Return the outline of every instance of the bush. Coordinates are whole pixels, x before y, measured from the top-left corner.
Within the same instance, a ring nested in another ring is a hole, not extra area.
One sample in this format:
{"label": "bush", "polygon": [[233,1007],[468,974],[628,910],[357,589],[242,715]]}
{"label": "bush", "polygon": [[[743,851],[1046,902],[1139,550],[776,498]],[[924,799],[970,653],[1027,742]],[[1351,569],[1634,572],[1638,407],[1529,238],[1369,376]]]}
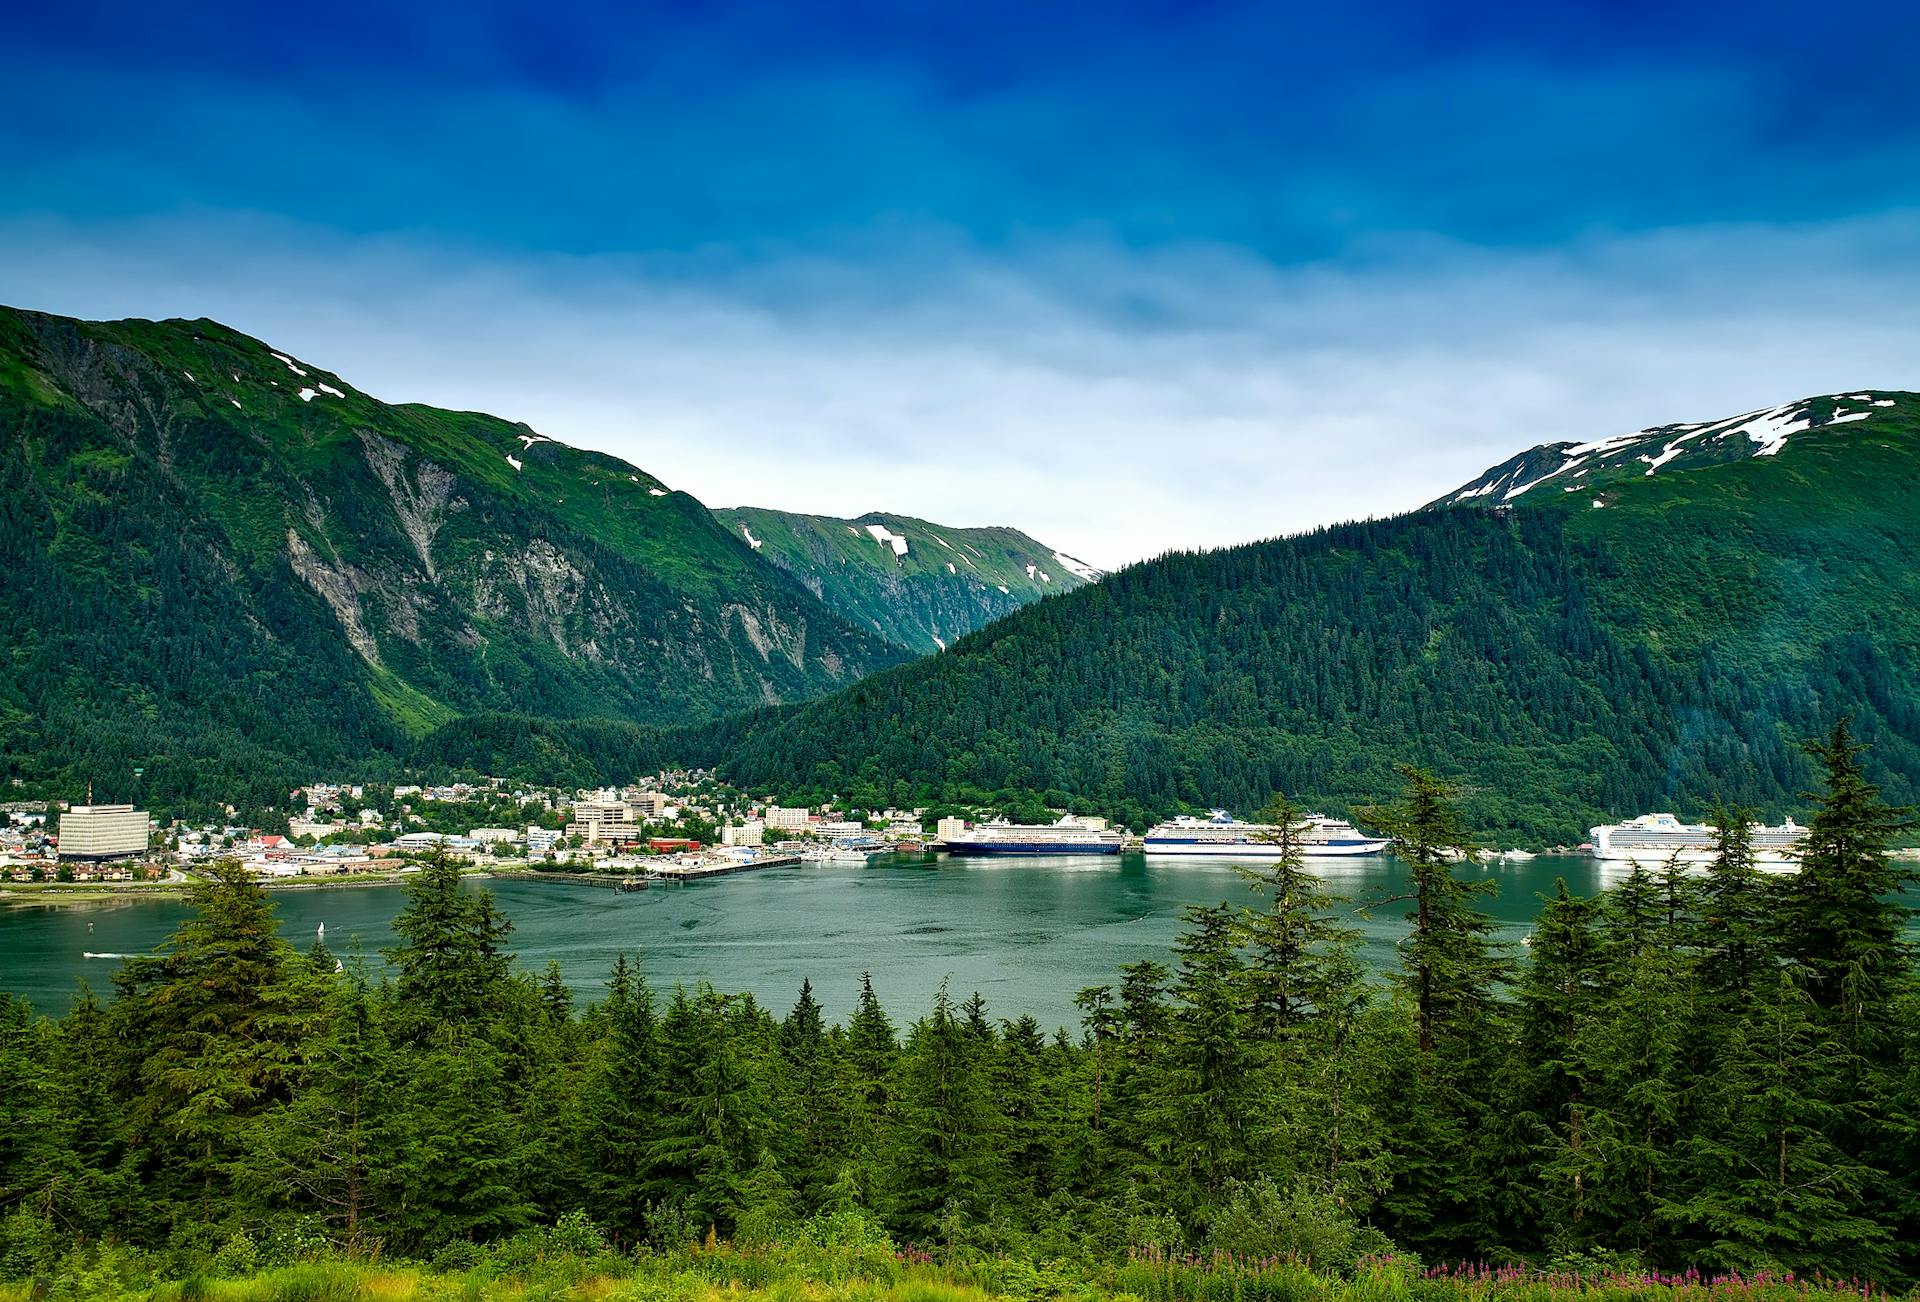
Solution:
{"label": "bush", "polygon": [[1350,1272],[1360,1257],[1390,1252],[1393,1244],[1376,1230],[1361,1227],[1347,1210],[1331,1199],[1300,1187],[1285,1195],[1265,1176],[1251,1182],[1237,1182],[1229,1188],[1227,1199],[1208,1224],[1207,1245],[1215,1253],[1246,1261],[1286,1260],[1324,1271]]}
{"label": "bush", "polygon": [[0,1222],[0,1279],[26,1279],[52,1271],[66,1252],[68,1243],[48,1218],[37,1216],[22,1205]]}
{"label": "bush", "polygon": [[258,1246],[245,1230],[238,1230],[226,1239],[214,1253],[212,1261],[213,1274],[225,1277],[234,1277],[252,1274],[259,1269],[261,1262]]}

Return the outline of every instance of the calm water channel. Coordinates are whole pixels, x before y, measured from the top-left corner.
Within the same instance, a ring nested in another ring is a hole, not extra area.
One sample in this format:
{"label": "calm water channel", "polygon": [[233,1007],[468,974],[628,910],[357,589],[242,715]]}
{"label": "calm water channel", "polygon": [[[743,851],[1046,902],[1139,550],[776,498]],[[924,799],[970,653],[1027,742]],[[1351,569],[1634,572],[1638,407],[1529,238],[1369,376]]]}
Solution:
{"label": "calm water channel", "polygon": [[[514,880],[485,882],[516,925],[511,942],[523,966],[537,970],[556,959],[567,981],[585,998],[596,997],[616,953],[626,950],[658,990],[705,980],[726,991],[748,990],[779,1013],[789,1007],[803,978],[811,979],[830,1016],[841,1020],[851,1008],[862,971],[870,971],[882,1002],[900,1021],[920,1016],[943,980],[958,999],[978,990],[997,1017],[1033,1013],[1048,1027],[1076,1022],[1071,996],[1084,986],[1115,981],[1120,965],[1151,956],[1166,959],[1184,906],[1253,899],[1231,867],[1133,857],[1114,859],[1046,857],[779,868],[626,895],[599,888]],[[178,899],[136,899],[60,905],[0,904],[0,989],[27,996],[44,1012],[62,1012],[83,977],[106,997],[117,960],[84,955],[142,953],[161,943],[188,911]],[[284,932],[304,949],[323,923],[328,946],[345,957],[357,947],[376,963],[404,897],[401,887],[375,886],[274,892]],[[1624,870],[1589,858],[1545,858],[1465,870],[1497,878],[1501,892],[1488,906],[1516,951],[1557,876],[1580,894],[1617,882]],[[1357,903],[1404,891],[1404,870],[1390,857],[1316,863],[1329,888]],[[1370,964],[1388,966],[1405,927],[1406,904],[1392,902],[1356,919]]]}

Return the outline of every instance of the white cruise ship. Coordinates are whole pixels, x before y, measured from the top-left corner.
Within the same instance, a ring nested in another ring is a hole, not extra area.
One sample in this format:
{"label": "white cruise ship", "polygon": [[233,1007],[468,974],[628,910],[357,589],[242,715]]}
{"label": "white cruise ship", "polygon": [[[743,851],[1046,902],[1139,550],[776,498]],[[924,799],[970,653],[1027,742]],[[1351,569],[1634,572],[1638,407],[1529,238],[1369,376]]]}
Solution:
{"label": "white cruise ship", "polygon": [[1107,828],[1100,820],[1079,820],[1070,815],[1053,824],[1023,825],[1011,824],[1003,820],[976,825],[961,836],[948,836],[943,843],[948,852],[959,855],[1039,855],[1066,854],[1089,855],[1119,855],[1124,842],[1123,834]]}
{"label": "white cruise ship", "polygon": [[[1185,816],[1155,826],[1143,838],[1146,855],[1271,860],[1275,855],[1273,826],[1236,821],[1225,810],[1214,810],[1208,820]],[[1349,822],[1318,815],[1303,815],[1300,824],[1300,849],[1305,857],[1348,857],[1378,854],[1385,850],[1388,841],[1361,833]]]}
{"label": "white cruise ship", "polygon": [[[1677,856],[1682,863],[1706,863],[1714,857],[1715,830],[1711,825],[1681,823],[1672,813],[1657,813],[1590,829],[1595,857],[1606,860],[1636,860],[1649,867]],[[1790,818],[1780,826],[1753,825],[1751,831],[1756,862],[1772,864],[1797,864],[1806,830]]]}

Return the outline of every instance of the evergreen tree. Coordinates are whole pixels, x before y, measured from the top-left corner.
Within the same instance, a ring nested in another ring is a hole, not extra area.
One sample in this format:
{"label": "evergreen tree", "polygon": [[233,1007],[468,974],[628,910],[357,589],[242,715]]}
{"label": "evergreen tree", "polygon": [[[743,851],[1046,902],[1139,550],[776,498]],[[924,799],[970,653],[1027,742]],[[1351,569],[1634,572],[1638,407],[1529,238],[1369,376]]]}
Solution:
{"label": "evergreen tree", "polygon": [[513,925],[498,909],[490,892],[464,892],[460,886],[458,865],[442,850],[433,852],[406,886],[406,905],[392,925],[401,943],[384,954],[400,972],[395,985],[396,1007],[403,1015],[402,1026],[411,1040],[427,1036],[436,1027],[482,1029],[500,1013],[512,958],[502,947]]}
{"label": "evergreen tree", "polygon": [[297,1089],[287,1101],[258,1119],[249,1133],[243,1177],[252,1198],[265,1205],[279,1204],[319,1215],[349,1242],[360,1242],[369,1216],[383,1210],[374,1198],[383,1161],[385,1108],[397,1087],[391,1050],[375,1004],[359,970],[354,971],[330,994],[325,1029],[302,1044]]}
{"label": "evergreen tree", "polygon": [[1808,742],[1807,749],[1823,767],[1823,790],[1809,794],[1816,807],[1804,841],[1800,871],[1793,890],[1795,954],[1809,972],[1809,992],[1820,1006],[1836,1013],[1851,1051],[1865,1058],[1880,1059],[1890,1037],[1886,1017],[1906,964],[1905,929],[1911,910],[1898,896],[1919,874],[1890,860],[1887,843],[1910,824],[1905,811],[1886,806],[1860,766],[1866,747],[1853,739],[1849,722],[1843,718],[1824,741]]}
{"label": "evergreen tree", "polygon": [[1388,836],[1394,855],[1406,865],[1411,876],[1414,907],[1408,918],[1413,930],[1402,948],[1402,964],[1397,979],[1414,1001],[1418,1045],[1422,1053],[1432,1052],[1445,1038],[1471,1033],[1488,1017],[1496,988],[1508,969],[1489,939],[1496,927],[1491,918],[1471,904],[1476,897],[1497,892],[1495,880],[1462,881],[1453,875],[1454,862],[1471,859],[1478,852],[1454,805],[1452,791],[1426,771],[1402,765],[1406,794],[1398,805],[1372,808],[1365,817]]}
{"label": "evergreen tree", "polygon": [[134,1153],[149,1183],[176,1199],[175,1208],[211,1223],[231,1211],[232,1178],[248,1124],[287,1098],[296,1073],[300,1045],[317,1020],[321,995],[309,968],[277,931],[272,903],[234,860],[213,864],[188,895],[196,913],[179,927],[162,955],[129,961],[115,979],[121,993],[115,1008],[118,1033],[139,1087],[130,1107],[130,1127],[141,1138]]}
{"label": "evergreen tree", "polygon": [[1564,1224],[1574,1240],[1590,1240],[1588,1188],[1603,1178],[1604,1160],[1594,1151],[1590,1117],[1593,1063],[1590,1042],[1605,999],[1606,962],[1600,928],[1601,902],[1571,896],[1562,877],[1536,920],[1528,960],[1517,989],[1518,1044],[1525,1077],[1524,1096],[1540,1130],[1538,1156],[1542,1198],[1556,1223]]}
{"label": "evergreen tree", "polygon": [[1303,836],[1307,827],[1299,810],[1283,795],[1277,792],[1258,818],[1272,830],[1264,836],[1274,847],[1274,862],[1257,869],[1239,869],[1250,889],[1267,897],[1264,908],[1244,911],[1241,922],[1242,939],[1248,953],[1246,967],[1253,1033],[1275,1039],[1294,1029],[1332,996],[1332,979],[1346,950],[1355,942],[1356,933],[1333,922],[1328,916],[1337,902],[1305,867]]}
{"label": "evergreen tree", "polygon": [[617,956],[608,984],[608,996],[600,1008],[603,1034],[586,1081],[582,1115],[586,1132],[582,1146],[589,1160],[588,1188],[594,1213],[624,1242],[636,1242],[642,1234],[649,1209],[662,1193],[652,1171],[651,1147],[657,1137],[663,1085],[652,994],[642,976],[632,970],[624,953]]}
{"label": "evergreen tree", "polygon": [[1702,1123],[1684,1144],[1692,1184],[1686,1195],[1667,1201],[1662,1213],[1699,1243],[1694,1258],[1704,1265],[1750,1271],[1763,1266],[1872,1278],[1888,1264],[1889,1229],[1863,1214],[1871,1184],[1886,1176],[1849,1157],[1830,1137],[1845,1121],[1830,1095],[1846,1070],[1847,1051],[1823,1022],[1818,1006],[1805,988],[1806,977],[1792,967],[1781,969],[1755,991],[1752,1005],[1735,1026],[1705,1085]]}
{"label": "evergreen tree", "polygon": [[1004,1185],[1000,1127],[990,1092],[987,1051],[950,1001],[944,985],[936,995],[932,1012],[911,1027],[901,1058],[891,1126],[892,1214],[903,1230],[916,1241],[929,1242],[956,1220],[977,1219],[985,1214]]}

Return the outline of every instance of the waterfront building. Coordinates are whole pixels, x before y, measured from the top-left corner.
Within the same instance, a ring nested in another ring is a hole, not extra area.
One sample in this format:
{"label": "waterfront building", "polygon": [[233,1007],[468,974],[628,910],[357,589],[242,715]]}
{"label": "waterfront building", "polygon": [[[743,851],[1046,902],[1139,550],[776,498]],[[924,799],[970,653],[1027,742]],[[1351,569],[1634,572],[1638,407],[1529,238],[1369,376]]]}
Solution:
{"label": "waterfront building", "polygon": [[764,820],[766,828],[787,831],[807,830],[810,824],[809,812],[806,808],[786,807],[770,805],[765,809]]}
{"label": "waterfront building", "polygon": [[962,839],[968,831],[968,825],[965,819],[955,816],[948,816],[938,820],[936,826],[936,838],[940,841],[945,842]]}
{"label": "waterfront building", "polygon": [[471,829],[467,835],[472,841],[481,844],[510,843],[520,841],[522,834],[514,828],[483,827]]}
{"label": "waterfront building", "polygon": [[555,848],[563,833],[556,830],[529,825],[526,829],[525,836],[529,853],[545,853]]}
{"label": "waterfront building", "polygon": [[59,857],[64,860],[102,860],[143,855],[148,847],[148,812],[127,805],[78,805],[70,807],[59,819]]}
{"label": "waterfront building", "polygon": [[578,799],[574,806],[574,820],[567,825],[567,837],[578,837],[590,844],[626,842],[638,839],[643,831],[635,819],[632,807],[623,800],[611,798]]}
{"label": "waterfront building", "polygon": [[739,825],[726,825],[721,828],[721,843],[725,846],[761,846],[764,841],[766,825],[763,821],[750,819]]}

